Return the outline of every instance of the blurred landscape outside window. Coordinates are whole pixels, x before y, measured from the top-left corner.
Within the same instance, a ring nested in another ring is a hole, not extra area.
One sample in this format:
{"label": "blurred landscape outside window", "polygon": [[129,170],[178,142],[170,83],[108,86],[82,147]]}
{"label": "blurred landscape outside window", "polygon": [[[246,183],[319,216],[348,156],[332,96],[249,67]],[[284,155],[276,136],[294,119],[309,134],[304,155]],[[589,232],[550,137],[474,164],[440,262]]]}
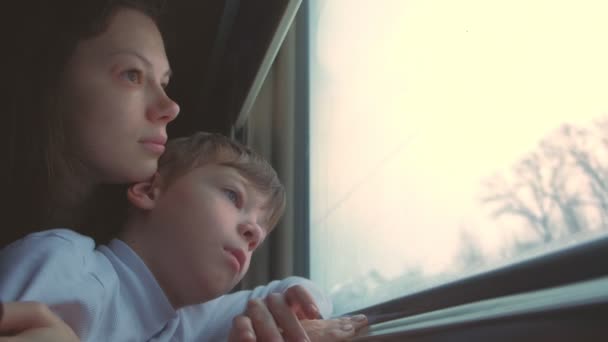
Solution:
{"label": "blurred landscape outside window", "polygon": [[608,2],[588,0],[553,1],[543,0],[312,0],[310,4],[310,183],[311,277],[331,295],[339,314],[416,292],[443,283],[596,238],[608,234],[608,43],[605,38],[608,28]]}

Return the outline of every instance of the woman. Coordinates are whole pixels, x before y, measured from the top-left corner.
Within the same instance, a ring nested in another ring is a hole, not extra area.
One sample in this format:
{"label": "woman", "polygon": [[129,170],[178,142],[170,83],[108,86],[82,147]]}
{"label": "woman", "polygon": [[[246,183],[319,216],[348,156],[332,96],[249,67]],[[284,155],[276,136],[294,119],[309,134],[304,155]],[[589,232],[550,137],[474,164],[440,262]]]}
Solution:
{"label": "woman", "polygon": [[[61,1],[41,1],[34,12],[29,8],[8,12],[18,33],[5,49],[15,53],[3,80],[12,86],[4,95],[8,130],[0,144],[7,162],[2,170],[4,197],[11,200],[1,208],[5,226],[2,245],[30,232],[51,227],[69,227],[101,241],[115,234],[112,229],[121,218],[115,208],[127,208],[123,203],[111,208],[125,198],[119,185],[147,179],[156,171],[157,161],[164,148],[167,124],[177,117],[180,107],[166,95],[165,88],[170,80],[171,72],[157,23],[157,8],[148,2],[129,0],[100,0],[94,1],[65,0]],[[305,338],[306,334],[287,297],[267,301],[253,301],[248,307],[246,314],[235,321],[233,336],[249,332],[261,337],[281,337],[281,333],[293,339]],[[303,288],[292,293],[313,305],[313,300]],[[111,195],[117,188],[118,196]]]}
{"label": "woman", "polygon": [[[2,208],[8,233],[3,238],[3,245],[32,231],[50,227],[67,226],[100,239],[106,232],[90,230],[93,215],[105,184],[122,184],[144,179],[152,175],[166,139],[166,125],[178,115],[179,107],[165,93],[164,88],[169,81],[170,71],[163,44],[155,22],[155,8],[146,6],[144,2],[124,1],[93,1],[63,0],[52,2],[41,1],[37,11],[28,10],[12,16],[27,20],[16,27],[22,27],[13,46],[5,51],[16,51],[15,67],[8,70],[7,81],[13,85],[4,103],[8,103],[9,128],[3,146],[8,157],[7,177],[2,177],[11,202]],[[107,28],[114,11],[125,6],[146,16],[136,23],[119,22],[107,38],[97,40]],[[144,24],[144,28],[135,31],[136,24]]]}

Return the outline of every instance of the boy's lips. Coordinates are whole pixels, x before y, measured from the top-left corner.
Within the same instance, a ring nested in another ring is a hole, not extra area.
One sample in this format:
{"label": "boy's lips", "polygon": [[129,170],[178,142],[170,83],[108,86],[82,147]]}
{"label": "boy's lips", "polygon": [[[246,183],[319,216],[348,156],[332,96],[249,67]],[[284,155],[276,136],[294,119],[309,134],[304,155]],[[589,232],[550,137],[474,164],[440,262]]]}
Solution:
{"label": "boy's lips", "polygon": [[246,256],[244,252],[241,250],[237,248],[227,247],[225,247],[225,251],[227,252],[235,258],[238,264],[238,271],[240,272],[243,268],[246,260]]}

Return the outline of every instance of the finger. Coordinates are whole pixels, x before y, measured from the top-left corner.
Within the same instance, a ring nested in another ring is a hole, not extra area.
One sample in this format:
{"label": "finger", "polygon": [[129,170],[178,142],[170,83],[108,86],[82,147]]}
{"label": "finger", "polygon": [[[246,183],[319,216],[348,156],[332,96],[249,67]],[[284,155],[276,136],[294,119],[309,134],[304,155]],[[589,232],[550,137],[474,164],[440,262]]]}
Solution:
{"label": "finger", "polygon": [[36,302],[9,302],[3,304],[3,316],[1,321],[0,319],[0,332],[20,332],[26,329],[51,326],[57,324],[59,318],[54,315],[46,305]]}
{"label": "finger", "polygon": [[292,309],[298,316],[299,319],[321,319],[322,317],[313,297],[308,290],[307,290],[302,286],[296,285],[289,288],[285,291],[285,297],[289,305]]}
{"label": "finger", "polygon": [[253,299],[248,302],[245,314],[251,321],[257,340],[262,341],[283,341],[278,327],[272,314],[264,303],[258,299]]}
{"label": "finger", "polygon": [[338,323],[336,327],[328,334],[336,339],[343,339],[347,338],[354,337],[359,330],[369,324],[365,315],[354,315],[356,316],[345,317],[338,319]]}
{"label": "finger", "polygon": [[283,294],[276,293],[272,293],[265,299],[268,307],[278,325],[283,331],[283,335],[289,341],[309,341],[308,337],[298,318],[289,306]]}
{"label": "finger", "polygon": [[369,322],[366,316],[362,314],[358,314],[358,315],[351,316],[349,319],[352,325],[354,326],[355,330],[358,330],[363,327],[367,326]]}
{"label": "finger", "polygon": [[356,336],[357,330],[350,320],[346,318],[342,318],[337,320],[335,324],[331,324],[327,327],[325,332],[320,334],[321,338],[316,339],[322,341],[340,341]]}
{"label": "finger", "polygon": [[340,340],[348,338],[354,337],[360,329],[367,325],[367,319],[365,315],[356,315],[349,317],[344,317],[337,320],[337,324],[332,327],[334,328],[330,330],[328,334],[331,338],[331,340]]}
{"label": "finger", "polygon": [[346,317],[323,320],[305,320],[301,321],[302,326],[304,327],[310,339],[316,342],[327,342],[344,341],[356,336],[363,328],[367,321],[366,317],[357,315],[352,317]]}
{"label": "finger", "polygon": [[256,342],[256,337],[252,323],[249,317],[241,315],[234,318],[232,328],[229,337],[229,342]]}

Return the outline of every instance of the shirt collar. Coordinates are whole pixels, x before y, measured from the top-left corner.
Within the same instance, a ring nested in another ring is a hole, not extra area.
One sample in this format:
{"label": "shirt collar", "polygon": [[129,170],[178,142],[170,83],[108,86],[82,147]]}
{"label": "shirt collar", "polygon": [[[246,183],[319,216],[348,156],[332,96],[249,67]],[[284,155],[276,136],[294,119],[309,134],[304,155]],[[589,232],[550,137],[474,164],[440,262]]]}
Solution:
{"label": "shirt collar", "polygon": [[164,327],[170,320],[176,317],[176,311],[172,306],[167,297],[152,273],[142,260],[127,244],[120,240],[114,238],[106,247],[116,256],[115,260],[111,260],[115,268],[119,278],[120,284],[120,297],[126,303],[132,303],[133,307],[129,309],[134,311],[143,326],[144,330],[151,332],[158,331]]}

